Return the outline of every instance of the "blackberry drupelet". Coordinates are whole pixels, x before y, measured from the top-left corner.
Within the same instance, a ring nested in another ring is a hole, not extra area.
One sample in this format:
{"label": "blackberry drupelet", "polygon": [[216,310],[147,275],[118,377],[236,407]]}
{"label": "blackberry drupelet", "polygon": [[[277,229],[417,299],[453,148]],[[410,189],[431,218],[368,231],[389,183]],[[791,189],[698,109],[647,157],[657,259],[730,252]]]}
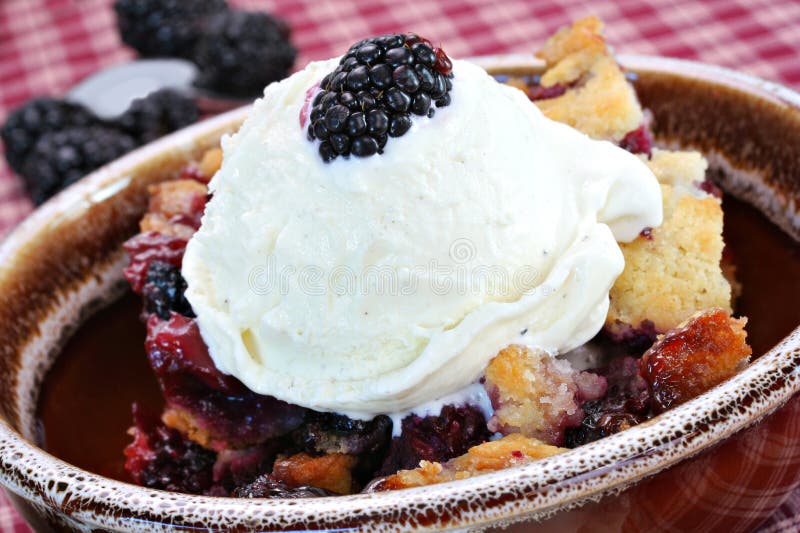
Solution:
{"label": "blackberry drupelet", "polygon": [[340,156],[366,157],[383,152],[389,137],[401,137],[411,128],[413,116],[434,116],[436,107],[444,107],[450,104],[452,84],[452,63],[443,50],[435,47],[427,40],[413,33],[384,35],[360,41],[352,46],[342,58],[338,67],[322,79],[319,91],[314,98],[307,127],[308,139],[320,141],[319,154],[326,163]]}
{"label": "blackberry drupelet", "polygon": [[134,100],[130,106],[117,120],[117,124],[141,144],[145,144],[167,134],[196,122],[199,117],[198,107],[193,99],[173,89],[163,89],[152,92],[145,97]]}
{"label": "blackberry drupelet", "polygon": [[244,97],[256,96],[270,83],[284,78],[293,66],[297,51],[289,41],[290,30],[286,23],[265,13],[238,11],[225,11],[209,19],[207,30],[198,43],[193,59],[201,71],[195,85],[204,88]]}
{"label": "blackberry drupelet", "polygon": [[81,105],[54,98],[42,97],[30,100],[10,113],[0,133],[5,147],[5,156],[11,168],[21,174],[27,156],[33,149],[38,139],[45,133],[59,131],[69,127],[83,127],[97,124],[99,120],[87,109]]}
{"label": "blackberry drupelet", "polygon": [[143,57],[180,57],[191,59],[198,41],[205,29],[208,17],[227,10],[226,0],[117,0],[114,5],[117,16],[117,22],[122,41],[136,50]]}
{"label": "blackberry drupelet", "polygon": [[179,268],[167,262],[161,261],[153,261],[149,265],[144,286],[142,292],[145,304],[145,308],[148,313],[154,313],[164,320],[169,320],[171,311],[187,317],[195,317],[194,313],[184,294],[187,287],[186,283],[182,276]]}
{"label": "blackberry drupelet", "polygon": [[105,126],[72,127],[59,131],[48,132],[41,135],[26,158],[21,171],[24,181],[32,200],[38,205],[63,188],[73,183],[92,171],[134,149],[137,145],[136,141],[128,135],[116,129]]}

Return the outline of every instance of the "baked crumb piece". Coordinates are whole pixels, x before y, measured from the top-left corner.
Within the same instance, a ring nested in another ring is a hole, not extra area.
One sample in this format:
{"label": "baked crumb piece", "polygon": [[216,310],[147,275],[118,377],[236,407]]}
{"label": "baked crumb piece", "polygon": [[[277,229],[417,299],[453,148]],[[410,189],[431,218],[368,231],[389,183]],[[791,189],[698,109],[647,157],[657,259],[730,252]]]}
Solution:
{"label": "baked crumb piece", "polygon": [[732,318],[728,310],[716,308],[696,314],[675,329],[658,338],[655,344],[645,353],[640,362],[641,374],[652,390],[654,413],[660,413],[687,401],[712,388],[732,376],[747,363],[752,351],[747,343],[745,330],[746,318]]}
{"label": "baked crumb piece", "polygon": [[199,165],[191,164],[185,167],[178,178],[153,185],[148,188],[150,198],[147,212],[140,222],[140,229],[142,233],[152,231],[188,240],[199,227],[205,204],[208,198],[208,189],[206,184],[221,166],[222,158],[222,148],[214,148],[205,152]]}
{"label": "baked crumb piece", "polygon": [[673,152],[655,149],[650,160],[645,160],[662,185],[664,223],[631,242],[620,244],[625,260],[625,268],[610,291],[610,306],[605,329],[614,337],[625,340],[635,334],[645,334],[653,339],[655,334],[669,331],[698,311],[715,307],[731,311],[731,286],[721,267],[724,244],[722,237],[723,214],[720,200],[697,187],[705,178],[706,161],[697,152]]}
{"label": "baked crumb piece", "polygon": [[568,361],[556,358],[545,352],[513,344],[501,351],[488,365],[485,372],[485,385],[495,410],[487,425],[490,431],[506,434],[520,433],[527,437],[533,437],[550,444],[563,444],[565,428],[580,425],[584,414],[580,406],[583,401],[597,399],[605,393],[605,379],[594,374],[575,371]]}
{"label": "baked crumb piece", "polygon": [[699,186],[706,180],[706,171],[709,165],[703,155],[695,151],[676,151],[654,148],[649,158],[640,156],[657,178],[661,184],[668,185],[679,190],[683,193],[695,196],[706,196]]}
{"label": "baked crumb piece", "polygon": [[149,187],[150,198],[148,211],[140,222],[140,231],[145,232],[152,231],[185,239],[189,239],[198,228],[207,198],[208,192],[206,185],[192,179],[179,179],[181,180],[166,181]]}
{"label": "baked crumb piece", "polygon": [[140,228],[142,232],[156,232],[162,234],[180,238],[188,241],[196,230],[191,226],[184,224],[171,222],[163,215],[156,213],[146,213],[140,222]]}
{"label": "baked crumb piece", "polygon": [[301,453],[279,459],[275,461],[271,477],[292,486],[308,486],[321,488],[339,494],[352,494],[355,490],[352,474],[352,470],[356,463],[356,457],[349,455],[336,453],[313,457],[305,453]]}
{"label": "baked crumb piece", "polygon": [[541,85],[546,88],[558,85],[569,88],[560,96],[534,101],[544,114],[554,120],[565,123],[597,139],[619,142],[630,132],[640,127],[644,121],[644,116],[634,90],[613,57],[602,34],[603,23],[595,17],[588,17],[575,22],[571,27],[563,28],[548,40],[537,56],[545,60],[547,69],[541,77]]}
{"label": "baked crumb piece", "polygon": [[[610,292],[611,304],[604,328],[614,339],[629,341],[644,339],[649,344],[657,334],[669,331],[694,313],[714,306],[731,310],[733,275],[734,269],[729,262],[723,270],[722,210],[720,200],[705,192],[707,161],[698,152],[651,149],[650,157],[641,156],[662,184],[664,221],[660,227],[647,230],[633,242],[620,244],[627,264]],[[558,31],[537,55],[546,61],[547,69],[540,79],[543,87],[568,86],[563,95],[535,102],[548,117],[565,123],[595,138],[618,142],[642,126],[644,120],[642,111],[632,87],[614,60],[602,35],[602,23],[592,16]]]}
{"label": "baked crumb piece", "polygon": [[207,193],[207,186],[194,180],[180,179],[182,180],[167,181],[148,187],[150,197],[148,211],[154,213],[158,213],[169,219],[178,216],[190,216],[197,212],[198,205],[205,205]]}
{"label": "baked crumb piece", "polygon": [[164,409],[161,418],[162,422],[168,427],[177,430],[188,439],[208,449],[216,449],[221,447],[215,446],[211,434],[208,429],[201,427],[191,412],[183,408],[176,406],[169,406]]}
{"label": "baked crumb piece", "polygon": [[221,166],[223,158],[223,152],[221,148],[217,147],[206,151],[203,156],[200,162],[199,167],[201,174],[210,180],[219,169]]}
{"label": "baked crumb piece", "polygon": [[505,84],[518,89],[527,94],[529,93],[529,89],[528,82],[524,78],[518,77],[511,77],[503,83]]}
{"label": "baked crumb piece", "polygon": [[403,470],[378,482],[372,489],[380,491],[415,487],[468,478],[484,473],[492,472],[511,467],[525,464],[566,451],[566,449],[548,445],[536,439],[526,437],[518,433],[513,433],[495,441],[486,442],[469,449],[467,453],[444,463],[422,461],[417,469]]}

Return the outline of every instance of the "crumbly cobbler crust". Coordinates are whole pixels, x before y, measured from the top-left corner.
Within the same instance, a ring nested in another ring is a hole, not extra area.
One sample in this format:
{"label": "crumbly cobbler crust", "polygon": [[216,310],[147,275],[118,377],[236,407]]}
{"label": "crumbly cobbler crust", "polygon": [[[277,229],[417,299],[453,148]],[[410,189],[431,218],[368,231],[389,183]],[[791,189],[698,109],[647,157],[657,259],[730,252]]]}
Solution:
{"label": "crumbly cobbler crust", "polygon": [[653,395],[653,409],[658,414],[689,400],[730,378],[748,362],[752,351],[746,340],[746,318],[732,318],[727,310],[714,308],[693,315],[674,329],[659,337],[652,347],[640,359],[641,374],[650,385]]}
{"label": "crumbly cobbler crust", "polygon": [[[707,162],[700,153],[692,151],[669,151],[656,149],[641,156],[662,184],[664,223],[630,243],[620,244],[627,264],[610,293],[611,302],[605,328],[618,338],[653,335],[671,330],[694,313],[713,307],[731,310],[732,291],[731,286],[735,269],[728,263],[723,263],[722,212],[721,201],[699,189],[706,179]],[[603,25],[596,17],[588,17],[558,31],[537,54],[547,63],[540,84],[547,87],[559,84],[568,87],[562,96],[535,101],[548,117],[570,125],[595,138],[619,142],[628,134],[646,126],[644,115],[633,88],[616,62],[602,34]]]}
{"label": "crumbly cobbler crust", "polygon": [[401,471],[382,480],[377,488],[379,490],[390,490],[428,485],[472,477],[480,474],[525,464],[566,451],[566,449],[548,445],[534,438],[529,438],[517,433],[513,433],[495,441],[490,441],[470,448],[467,453],[444,463],[422,461],[418,469]]}
{"label": "crumbly cobbler crust", "polygon": [[552,119],[569,125],[596,139],[607,140],[618,142],[643,123],[644,116],[636,95],[621,69],[617,64],[602,34],[603,24],[594,16],[577,21],[572,27],[562,29],[549,39],[537,55],[545,60],[547,69],[541,78],[541,85],[548,88],[557,85],[574,86],[558,97],[540,100],[535,102],[545,115]]}
{"label": "crumbly cobbler crust", "polygon": [[197,204],[203,205],[208,194],[207,185],[192,179],[180,179],[175,181],[166,181],[149,187],[150,198],[148,211],[140,222],[140,228],[142,232],[154,231],[163,234],[188,239],[192,236],[196,229],[192,223],[191,217],[197,212]]}
{"label": "crumbly cobbler crust", "polygon": [[722,256],[724,245],[722,236],[723,214],[720,200],[701,191],[698,187],[705,179],[706,162],[700,154],[695,152],[669,152],[655,149],[651,159],[645,161],[662,184],[664,219],[662,225],[629,243],[620,243],[625,259],[625,268],[610,291],[610,307],[605,326],[612,332],[622,334],[628,327],[641,328],[643,323],[651,322],[655,332],[665,332],[676,327],[693,313],[717,306],[731,312],[731,286],[722,271]]}
{"label": "crumbly cobbler crust", "polygon": [[488,426],[491,431],[505,434],[518,433],[550,443],[563,443],[565,426],[578,424],[584,415],[579,403],[586,399],[578,382],[584,384],[583,391],[590,387],[594,392],[593,396],[600,397],[605,391],[605,385],[601,378],[593,374],[576,372],[566,360],[557,359],[546,352],[517,345],[512,345],[503,350],[491,360],[485,371],[485,385],[493,404],[494,414],[488,421]]}
{"label": "crumbly cobbler crust", "polygon": [[273,466],[272,477],[293,486],[311,486],[321,488],[339,494],[349,494],[354,492],[355,485],[352,476],[352,470],[357,461],[355,457],[341,453],[323,455],[318,457],[314,457],[306,453],[301,453],[286,457],[278,457]]}

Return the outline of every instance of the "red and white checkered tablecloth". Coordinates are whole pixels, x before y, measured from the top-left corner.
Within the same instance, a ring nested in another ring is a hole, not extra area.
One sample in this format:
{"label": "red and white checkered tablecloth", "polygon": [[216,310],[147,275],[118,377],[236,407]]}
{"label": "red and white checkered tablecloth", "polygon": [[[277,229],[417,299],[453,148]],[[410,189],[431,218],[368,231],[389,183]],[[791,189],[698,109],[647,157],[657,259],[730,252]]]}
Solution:
{"label": "red and white checkered tablecloth", "polygon": [[[443,44],[451,57],[512,52],[531,52],[555,29],[592,12],[607,23],[607,35],[618,51],[688,58],[730,67],[800,88],[800,2],[789,0],[619,0],[611,3],[592,0],[494,0],[427,0],[423,2],[384,0],[229,0],[234,6],[267,10],[286,18],[293,28],[293,40],[301,52],[296,65],[303,66],[308,60],[332,57],[363,36],[396,31],[415,31]],[[134,55],[120,44],[110,0],[0,0],[0,124],[10,110],[34,95],[60,95],[84,77],[104,67],[129,60]],[[0,236],[4,235],[33,209],[16,178],[0,160]],[[782,507],[767,527],[767,531],[800,530],[800,492]],[[29,531],[0,491],[0,533],[21,533]]]}

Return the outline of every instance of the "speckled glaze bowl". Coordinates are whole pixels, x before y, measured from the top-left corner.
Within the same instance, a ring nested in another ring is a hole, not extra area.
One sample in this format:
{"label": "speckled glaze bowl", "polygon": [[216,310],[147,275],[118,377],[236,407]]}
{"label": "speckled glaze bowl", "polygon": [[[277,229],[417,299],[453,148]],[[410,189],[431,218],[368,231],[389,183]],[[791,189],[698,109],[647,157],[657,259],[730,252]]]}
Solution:
{"label": "speckled glaze bowl", "polygon": [[[38,209],[0,246],[0,480],[25,518],[39,531],[241,531],[331,529],[370,530],[480,528],[512,524],[520,530],[564,531],[749,530],[771,514],[800,482],[800,328],[800,306],[772,306],[800,276],[772,277],[769,257],[760,257],[758,241],[743,258],[742,281],[771,278],[775,286],[753,294],[751,325],[765,324],[789,335],[772,347],[756,347],[758,359],[733,379],[672,411],[617,435],[532,464],[458,482],[402,491],[308,500],[245,500],[194,496],[151,490],[104,478],[69,465],[35,446],[37,393],[43,378],[65,341],[83,319],[126,290],[120,274],[125,260],[120,244],[135,232],[146,203],[146,185],[163,179],[216,143],[223,132],[234,130],[247,112],[244,108],[197,125],[137,151],[93,174]],[[800,95],[788,89],[738,73],[694,63],[648,57],[622,57],[621,62],[638,76],[636,85],[644,105],[652,110],[658,144],[698,148],[708,156],[720,184],[727,192],[755,206],[794,239],[800,238]],[[529,57],[505,56],[477,60],[493,73],[532,74],[541,66]],[[796,243],[777,232],[792,248]]]}

